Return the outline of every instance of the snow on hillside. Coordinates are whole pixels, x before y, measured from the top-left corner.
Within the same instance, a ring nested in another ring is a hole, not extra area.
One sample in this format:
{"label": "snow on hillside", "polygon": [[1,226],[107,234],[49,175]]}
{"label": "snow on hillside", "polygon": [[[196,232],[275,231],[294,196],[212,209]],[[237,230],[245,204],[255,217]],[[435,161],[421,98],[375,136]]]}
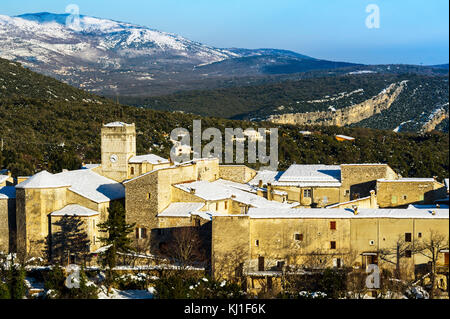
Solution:
{"label": "snow on hillside", "polygon": [[7,59],[28,58],[28,62],[32,64],[33,60],[47,63],[57,55],[77,57],[94,62],[112,55],[126,55],[130,51],[135,55],[151,55],[157,53],[162,53],[194,58],[196,62],[207,63],[215,62],[240,55],[226,50],[212,48],[176,35],[158,31],[142,26],[81,15],[75,29],[70,22],[72,21],[68,14],[37,13],[12,17],[0,15],[0,39],[2,43],[0,50],[0,56]]}

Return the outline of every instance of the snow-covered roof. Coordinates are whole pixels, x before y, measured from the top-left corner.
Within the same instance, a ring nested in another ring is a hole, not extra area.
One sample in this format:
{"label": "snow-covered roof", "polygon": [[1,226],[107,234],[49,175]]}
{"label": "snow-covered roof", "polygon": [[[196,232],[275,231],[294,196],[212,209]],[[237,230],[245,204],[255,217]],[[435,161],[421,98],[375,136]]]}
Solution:
{"label": "snow-covered roof", "polygon": [[212,201],[222,200],[231,198],[235,201],[255,207],[287,208],[296,206],[298,203],[287,204],[274,201],[270,201],[265,198],[249,192],[233,187],[224,185],[223,181],[217,181],[212,182],[204,181],[198,181],[187,183],[178,184],[173,186],[190,193],[195,191],[194,195],[205,200]]}
{"label": "snow-covered roof", "polygon": [[276,185],[283,185],[282,183],[296,184],[299,183],[307,183],[311,186],[323,186],[331,186],[325,183],[332,183],[338,187],[340,186],[341,176],[341,170],[340,166],[336,165],[303,165],[293,164],[279,177],[278,181],[273,184]]}
{"label": "snow-covered roof", "polygon": [[204,207],[205,203],[193,202],[174,202],[176,203],[171,203],[167,208],[158,214],[158,217],[190,217],[191,213],[200,209]]}
{"label": "snow-covered roof", "polygon": [[0,175],[0,183],[2,183],[6,181],[9,177],[8,175]]}
{"label": "snow-covered roof", "polygon": [[100,166],[102,164],[84,164],[82,167],[82,169],[92,169]]}
{"label": "snow-covered roof", "polygon": [[129,162],[130,164],[141,163],[148,162],[146,163],[155,164],[167,163],[171,162],[169,160],[154,154],[148,154],[146,155],[141,155],[130,158]]}
{"label": "snow-covered roof", "polygon": [[108,202],[108,201],[120,199],[125,197],[125,193],[124,186],[120,183],[100,175],[90,170],[83,169],[79,170],[69,171],[56,174],[54,176],[72,186],[68,189],[74,192],[97,203]]}
{"label": "snow-covered roof", "polygon": [[129,126],[133,126],[133,124],[129,124],[122,122],[120,122],[116,121],[118,122],[113,122],[105,124],[104,123],[104,127],[120,127]]}
{"label": "snow-covered roof", "polygon": [[262,181],[263,185],[269,183],[273,183],[278,180],[280,176],[285,172],[283,171],[282,171],[260,170],[262,171],[258,171],[254,178],[248,182],[251,185],[258,185],[260,180]]}
{"label": "snow-covered roof", "polygon": [[[250,208],[247,214],[250,218],[260,219],[269,218],[349,218],[400,218],[435,219],[449,219],[449,209],[372,209],[362,208],[358,209],[358,214],[355,215],[353,210],[348,208],[344,209],[311,208],[300,208],[275,210],[266,208]],[[433,215],[433,211],[436,213]]]}
{"label": "snow-covered roof", "polygon": [[409,209],[432,209],[439,208],[444,209],[444,208],[448,209],[449,207],[449,205],[441,204],[411,204],[406,208]]}
{"label": "snow-covered roof", "polygon": [[433,182],[435,181],[434,178],[402,178],[398,179],[378,179],[377,182]]}
{"label": "snow-covered roof", "polygon": [[229,216],[228,214],[218,213],[220,212],[204,211],[196,211],[191,213],[192,216],[197,216],[203,219],[211,221],[213,216]]}
{"label": "snow-covered roof", "polygon": [[3,186],[5,187],[0,187],[0,199],[12,199],[16,198],[16,191],[14,186]]}
{"label": "snow-covered roof", "polygon": [[248,184],[244,184],[228,180],[220,179],[217,180],[213,182],[216,184],[221,185],[225,187],[231,187],[242,190],[247,192],[254,193],[256,194],[258,189],[258,188]]}
{"label": "snow-covered roof", "polygon": [[80,205],[74,204],[70,205],[68,205],[61,209],[53,212],[52,211],[51,216],[86,216],[84,217],[99,215],[99,212],[90,209]]}
{"label": "snow-covered roof", "polygon": [[70,187],[72,184],[44,170],[32,176],[23,182],[18,184],[15,188],[26,189],[34,189],[49,188],[53,188]]}
{"label": "snow-covered roof", "polygon": [[[267,188],[260,188],[256,186],[249,184],[251,183],[244,184],[232,181],[221,179],[217,179],[214,183],[220,184],[226,187],[233,187],[237,189],[241,190],[255,194],[257,194],[257,191],[260,190],[264,192],[267,191]],[[287,195],[287,192],[283,191],[276,190],[272,190],[273,194],[282,195]]]}
{"label": "snow-covered roof", "polygon": [[372,196],[366,196],[368,197],[359,198],[357,199],[344,202],[337,203],[332,205],[326,206],[326,208],[330,209],[338,207],[342,205],[348,205],[346,204],[356,203],[365,200],[369,199]]}

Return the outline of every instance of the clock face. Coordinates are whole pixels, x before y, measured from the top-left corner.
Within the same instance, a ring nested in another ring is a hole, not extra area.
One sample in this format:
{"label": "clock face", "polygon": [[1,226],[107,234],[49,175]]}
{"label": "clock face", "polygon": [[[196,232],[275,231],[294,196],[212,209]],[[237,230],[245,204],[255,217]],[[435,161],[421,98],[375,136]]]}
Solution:
{"label": "clock face", "polygon": [[118,156],[114,154],[110,156],[110,161],[113,163],[117,162],[118,158]]}

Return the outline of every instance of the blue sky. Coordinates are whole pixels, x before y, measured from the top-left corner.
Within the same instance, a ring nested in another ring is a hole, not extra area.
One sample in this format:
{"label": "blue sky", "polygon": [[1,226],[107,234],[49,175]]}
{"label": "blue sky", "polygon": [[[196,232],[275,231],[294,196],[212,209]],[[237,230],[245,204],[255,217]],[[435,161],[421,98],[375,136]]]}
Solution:
{"label": "blue sky", "polygon": [[[122,0],[0,0],[0,14],[13,15],[43,11],[63,13],[68,4],[77,4],[82,14],[145,25],[163,31],[179,34],[189,39],[218,47],[270,48],[286,49],[323,59],[375,64],[386,63],[437,64],[449,62],[449,0],[284,0]],[[365,8],[370,4],[376,4],[380,10],[380,28],[367,28],[365,22],[368,15]]]}

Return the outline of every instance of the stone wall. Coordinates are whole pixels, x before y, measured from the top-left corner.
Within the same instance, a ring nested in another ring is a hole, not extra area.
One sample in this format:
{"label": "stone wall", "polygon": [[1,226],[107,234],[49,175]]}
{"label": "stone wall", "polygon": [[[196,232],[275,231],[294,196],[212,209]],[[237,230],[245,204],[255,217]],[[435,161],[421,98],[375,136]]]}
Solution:
{"label": "stone wall", "polygon": [[5,253],[14,252],[16,248],[16,207],[16,203],[15,199],[8,199],[0,199],[0,251]]}
{"label": "stone wall", "polygon": [[365,197],[370,195],[370,191],[376,189],[376,183],[377,179],[397,179],[398,177],[396,173],[386,164],[344,164],[340,166],[341,168],[341,192],[339,202],[344,202],[353,200],[355,195],[359,198]]}
{"label": "stone wall", "polygon": [[430,181],[377,181],[377,196],[378,204],[381,208],[405,206],[415,203],[433,203],[434,200],[442,198],[446,196],[446,188],[441,183]]}
{"label": "stone wall", "polygon": [[250,257],[250,219],[246,216],[231,216],[229,217],[213,217],[212,228],[211,257],[211,261],[212,273],[216,279],[234,277],[239,270],[245,266],[240,264],[243,263]]}
{"label": "stone wall", "polygon": [[256,171],[244,165],[221,165],[219,166],[220,170],[220,178],[240,183],[246,183],[252,179],[256,174]]}
{"label": "stone wall", "polygon": [[[279,219],[275,218],[259,219],[252,219],[248,217],[214,217],[213,222],[212,264],[217,273],[227,256],[228,260],[227,269],[232,270],[244,262],[246,271],[257,271],[260,256],[264,258],[264,270],[278,270],[279,262],[284,262],[290,265],[304,265],[319,264],[323,267],[332,267],[337,264],[335,259],[339,258],[341,265],[365,267],[366,260],[362,253],[375,253],[381,250],[394,248],[399,240],[404,240],[405,234],[409,233],[413,244],[429,237],[432,231],[440,233],[448,237],[449,219],[380,218],[307,218]],[[415,265],[422,265],[428,262],[427,258],[419,254],[413,254],[410,258],[404,258],[405,269],[413,270]],[[379,260],[380,267],[393,268],[390,263]],[[238,250],[243,252],[239,259],[235,260],[231,258]],[[336,226],[334,230],[329,226],[332,221]],[[331,242],[335,242],[335,249],[331,247]],[[387,257],[389,259],[396,256]],[[232,271],[228,272],[233,275]]]}
{"label": "stone wall", "polygon": [[44,243],[45,239],[49,233],[49,214],[54,211],[61,209],[67,205],[67,188],[51,188],[47,189],[16,189],[17,221],[17,244],[18,252],[24,256],[41,256],[44,248]]}

